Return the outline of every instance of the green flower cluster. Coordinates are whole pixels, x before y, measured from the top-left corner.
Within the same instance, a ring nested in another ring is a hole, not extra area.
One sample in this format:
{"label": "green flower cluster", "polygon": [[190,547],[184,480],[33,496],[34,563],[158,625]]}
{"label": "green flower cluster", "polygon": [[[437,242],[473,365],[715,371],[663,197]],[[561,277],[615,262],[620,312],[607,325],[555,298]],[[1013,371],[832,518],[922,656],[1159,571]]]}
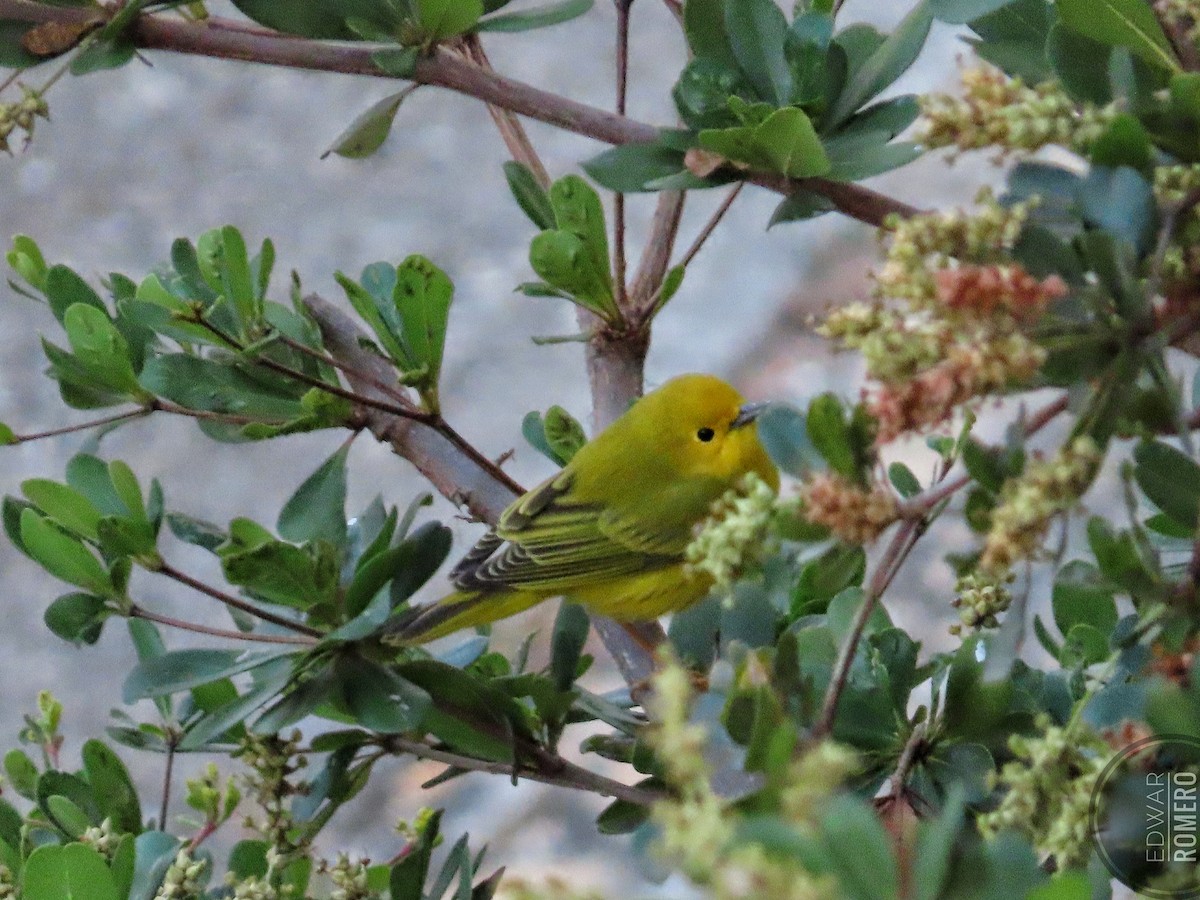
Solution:
{"label": "green flower cluster", "polygon": [[603,900],[601,895],[592,891],[572,886],[560,878],[552,876],[540,883],[536,884],[517,877],[505,878],[501,883],[495,896],[495,900]]}
{"label": "green flower cluster", "polygon": [[[706,741],[704,728],[690,721],[691,682],[685,668],[670,660],[655,678],[652,711],[657,726],[651,739],[676,795],[655,805],[652,817],[661,830],[659,850],[677,862],[684,873],[696,883],[711,888],[713,900],[749,900],[768,896],[777,900],[830,900],[842,896],[837,884],[827,876],[817,875],[801,867],[794,858],[770,853],[760,844],[735,840],[739,814],[714,793],[710,781],[711,772],[704,756]],[[825,801],[856,767],[855,757],[849,750],[827,741],[811,748],[792,764],[781,793],[781,811],[791,825],[801,831],[812,830]]]}
{"label": "green flower cluster", "polygon": [[1007,586],[1014,579],[1011,574],[998,575],[988,572],[974,571],[958,578],[955,588],[957,596],[951,604],[959,610],[960,622],[950,627],[950,634],[961,635],[964,629],[975,630],[998,627],[998,616],[1009,608],[1013,597]]}
{"label": "green flower cluster", "polygon": [[41,92],[24,85],[19,85],[23,95],[20,100],[10,103],[0,103],[0,151],[12,152],[9,139],[15,131],[24,132],[26,144],[32,139],[37,118],[48,119],[48,105]]}
{"label": "green flower cluster", "polygon": [[1155,0],[1154,7],[1161,21],[1170,27],[1181,30],[1184,36],[1194,44],[1200,45],[1200,2],[1196,0]]}
{"label": "green flower cluster", "polygon": [[[268,873],[261,883],[242,882],[237,885],[237,891],[246,890],[245,900],[274,900],[278,893],[270,884],[272,878],[305,848],[295,845],[289,836],[293,821],[290,810],[291,798],[302,790],[289,780],[293,774],[305,767],[307,759],[299,753],[301,734],[297,729],[289,736],[248,734],[242,745],[235,753],[252,771],[245,779],[247,788],[265,814],[262,820],[246,817],[245,826],[261,834],[269,846],[266,854]],[[235,892],[235,898],[243,900],[243,894]]]}
{"label": "green flower cluster", "polygon": [[193,859],[188,847],[184,847],[180,849],[171,865],[168,869],[153,900],[200,900],[203,896],[203,875],[208,865],[207,861]]}
{"label": "green flower cluster", "polygon": [[994,510],[980,563],[982,570],[992,573],[1005,573],[1019,559],[1030,557],[1037,552],[1053,517],[1073,508],[1090,485],[1102,460],[1101,451],[1090,437],[1082,436],[1062,448],[1050,460],[1033,460],[1021,475],[1008,481],[1003,488],[1001,502]]}
{"label": "green flower cluster", "polygon": [[1057,82],[1049,81],[1030,87],[1019,78],[1010,77],[995,67],[984,65],[964,70],[961,78],[964,90],[962,98],[944,94],[931,94],[919,98],[925,126],[918,140],[929,148],[955,147],[959,152],[996,146],[1002,154],[1014,151],[1031,152],[1048,145],[1056,145],[1084,153],[1103,133],[1117,113],[1115,104],[1098,107],[1091,103],[1076,103]]}
{"label": "green flower cluster", "polygon": [[1028,837],[1038,851],[1054,857],[1060,869],[1084,865],[1090,851],[1089,810],[1092,793],[1106,762],[1107,744],[1077,725],[1064,727],[1052,726],[1044,716],[1038,723],[1041,734],[1034,737],[1014,735],[1008,745],[1018,760],[1007,762],[993,781],[1008,790],[997,809],[979,817],[977,822],[982,834],[989,839],[1005,829],[1015,829]]}
{"label": "green flower cluster", "polygon": [[113,830],[111,818],[106,818],[97,826],[89,826],[79,837],[79,841],[91,847],[111,862],[119,846],[122,835]]}
{"label": "green flower cluster", "polygon": [[[1163,257],[1161,271],[1164,278],[1168,280],[1185,279],[1200,276],[1200,214],[1194,206],[1177,223],[1174,236]],[[1163,206],[1179,203],[1191,192],[1200,187],[1200,164],[1179,164],[1154,167],[1154,190],[1156,198]]]}
{"label": "green flower cluster", "polygon": [[330,900],[367,900],[374,896],[368,885],[368,861],[361,859],[352,861],[346,853],[338,853],[337,860],[331,865],[326,861],[322,861],[317,870],[328,875],[333,885],[333,889],[330,894]]}
{"label": "green flower cluster", "polygon": [[938,287],[935,273],[949,267],[952,259],[983,264],[1000,261],[1008,257],[1020,236],[1034,204],[1030,201],[1004,206],[997,201],[990,190],[985,189],[975,198],[979,209],[972,213],[957,209],[939,211],[903,218],[893,213],[885,223],[885,236],[890,238],[884,266],[875,276],[880,294],[910,301],[914,309],[925,308],[938,311]]}
{"label": "green flower cluster", "polygon": [[710,516],[700,524],[694,537],[685,552],[686,565],[691,573],[703,573],[710,577],[718,588],[728,593],[736,580],[757,567],[779,547],[772,528],[777,510],[777,498],[774,490],[755,473],[747,473],[735,488],[728,491],[712,505]]}
{"label": "green flower cluster", "polygon": [[19,891],[16,879],[10,868],[0,863],[0,900],[16,900],[19,896]]}
{"label": "green flower cluster", "polygon": [[1067,293],[1067,286],[1057,276],[1038,280],[1010,258],[1028,217],[1033,201],[1001,206],[987,190],[978,195],[978,211],[950,210],[887,220],[891,232],[884,264],[876,274],[877,297],[873,304],[855,303],[833,312],[818,332],[864,354],[869,377],[880,382],[867,404],[878,425],[877,442],[883,444],[906,432],[922,430],[946,420],[958,406],[974,398],[1003,391],[1032,377],[1045,359],[1045,351],[1026,334],[1026,325],[1037,320],[1050,301]]}

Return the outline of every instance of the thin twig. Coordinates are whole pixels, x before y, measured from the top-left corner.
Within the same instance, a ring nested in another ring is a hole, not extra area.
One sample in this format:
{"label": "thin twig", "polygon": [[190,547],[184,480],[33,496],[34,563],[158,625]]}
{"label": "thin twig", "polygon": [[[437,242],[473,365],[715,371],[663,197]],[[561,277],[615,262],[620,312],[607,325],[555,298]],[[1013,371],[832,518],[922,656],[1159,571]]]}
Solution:
{"label": "thin twig", "polygon": [[831,732],[838,703],[846,685],[859,642],[869,619],[874,612],[883,592],[891,581],[912,544],[911,539],[919,526],[920,520],[910,519],[903,522],[893,536],[877,565],[849,631],[840,648],[825,697],[821,714],[813,730],[814,737],[824,737]]}
{"label": "thin twig", "polygon": [[226,639],[251,642],[308,646],[313,646],[316,642],[314,638],[285,635],[273,635],[216,628],[191,622],[152,612],[135,605],[127,612],[130,617],[143,619],[182,630]]}
{"label": "thin twig", "polygon": [[212,598],[232,608],[237,609],[256,618],[313,638],[320,638],[323,634],[318,630],[304,624],[267,611],[202,582],[164,562],[153,570]]}
{"label": "thin twig", "polygon": [[[927,515],[933,508],[956,493],[971,482],[971,476],[965,472],[954,478],[937,485],[922,493],[909,498],[900,505],[900,516],[910,519],[920,519]],[[1022,434],[1026,438],[1034,436],[1058,416],[1068,409],[1069,397],[1064,393],[1041,408],[1026,420]]]}
{"label": "thin twig", "polygon": [[[593,772],[552,754],[537,754],[539,767],[519,766],[515,774],[526,779],[615,798],[641,806],[649,806],[665,797],[662,793],[624,784]],[[513,774],[512,763],[482,760],[434,747],[422,741],[398,735],[388,735],[383,742],[390,751],[408,753],[418,757],[442,763],[456,769],[485,772],[495,774]]]}
{"label": "thin twig", "polygon": [[174,734],[169,734],[166,741],[166,747],[164,773],[158,826],[161,831],[167,831],[167,818],[169,806],[169,801],[172,788],[174,760],[177,741]]}
{"label": "thin twig", "polygon": [[22,435],[13,435],[10,444],[20,444],[87,430],[106,425],[144,417],[148,415],[154,411],[154,407],[148,405],[132,410],[104,417],[79,424]]}
{"label": "thin twig", "polygon": [[906,743],[898,760],[897,766],[890,778],[890,788],[892,797],[901,797],[907,777],[918,757],[918,751],[923,748],[928,728],[928,720],[915,726]]}
{"label": "thin twig", "polygon": [[401,390],[395,386],[382,381],[375,380],[372,376],[350,369],[348,365],[317,349],[311,347],[277,331],[277,338],[279,342],[298,352],[350,375],[360,376],[381,392],[395,399],[402,404],[411,403],[410,398]]}
{"label": "thin twig", "polygon": [[[729,192],[701,229],[676,266],[685,270],[695,258],[730,208],[745,185],[745,182],[739,182]],[[665,280],[655,291],[640,311],[636,321],[644,322],[651,318],[658,312],[661,305],[660,299],[665,285]]]}
{"label": "thin twig", "polygon": [[[629,22],[632,0],[615,0],[616,14],[616,112],[623,117],[626,113],[627,101]],[[627,303],[625,232],[626,224],[625,195],[619,191],[614,194],[614,245],[613,249],[614,279],[617,292],[616,302],[619,309],[624,309]]]}
{"label": "thin twig", "polygon": [[283,425],[287,421],[207,410],[189,408],[156,397],[152,404],[153,409],[176,415],[202,420],[218,422],[233,425],[263,424],[268,425]]}

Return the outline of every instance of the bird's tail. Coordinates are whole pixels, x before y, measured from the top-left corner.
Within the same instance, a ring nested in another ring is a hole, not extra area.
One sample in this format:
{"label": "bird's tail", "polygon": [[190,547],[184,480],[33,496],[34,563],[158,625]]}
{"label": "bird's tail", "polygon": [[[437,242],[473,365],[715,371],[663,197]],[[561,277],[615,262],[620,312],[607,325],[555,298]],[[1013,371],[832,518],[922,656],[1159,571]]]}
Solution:
{"label": "bird's tail", "polygon": [[388,621],[386,630],[388,642],[403,645],[415,645],[425,643],[465,628],[486,624],[521,612],[541,601],[545,597],[524,592],[512,591],[470,591],[453,593],[432,604],[411,608]]}

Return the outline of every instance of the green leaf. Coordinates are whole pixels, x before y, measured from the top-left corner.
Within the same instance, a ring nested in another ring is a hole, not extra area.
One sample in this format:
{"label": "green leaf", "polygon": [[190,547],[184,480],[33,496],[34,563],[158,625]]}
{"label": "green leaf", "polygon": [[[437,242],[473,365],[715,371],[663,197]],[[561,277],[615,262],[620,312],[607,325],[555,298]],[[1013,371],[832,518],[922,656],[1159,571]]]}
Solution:
{"label": "green leaf", "polygon": [[344,546],[346,538],[345,500],[346,496],[346,462],[350,446],[344,444],[319,466],[300,486],[286,502],[279,515],[277,526],[280,536],[298,543],[315,540],[326,540],[338,547]]}
{"label": "green leaf", "polygon": [[1195,532],[1200,518],[1200,467],[1187,455],[1164,442],[1141,442],[1134,450],[1135,469],[1134,473],[1137,483],[1147,498],[1178,523]]}
{"label": "green leaf", "polygon": [[414,730],[420,726],[432,702],[427,692],[379,664],[355,655],[340,657],[335,666],[335,677],[338,681],[341,705],[352,715],[356,723],[370,730],[382,733],[399,733]]}
{"label": "green leaf", "polygon": [[46,270],[44,290],[52,312],[59,323],[63,322],[66,313],[73,305],[80,304],[92,307],[98,311],[107,314],[107,310],[102,300],[92,287],[73,270],[63,265],[55,265]]}
{"label": "green leaf", "polygon": [[4,767],[5,773],[14,790],[21,796],[30,800],[36,800],[37,783],[39,775],[38,770],[25,752],[19,749],[12,749],[5,754],[4,761]]}
{"label": "green leaf", "polygon": [[737,64],[725,27],[725,18],[726,0],[685,0],[683,17],[685,32],[689,45],[695,56],[714,60],[735,68]]}
{"label": "green leaf", "polygon": [[1056,6],[1062,22],[1087,37],[1110,46],[1124,47],[1149,64],[1173,73],[1181,71],[1181,67],[1153,10],[1144,0],[1058,0]]}
{"label": "green leaf", "polygon": [[70,61],[69,70],[74,76],[81,76],[95,72],[121,67],[131,61],[135,55],[135,45],[127,35],[119,33],[106,35],[107,28],[92,34]]}
{"label": "green leaf", "polygon": [[579,422],[560,406],[555,405],[550,407],[545,414],[542,425],[547,445],[561,465],[566,465],[580,448],[587,443],[587,436]]}
{"label": "green leaf", "polygon": [[439,40],[459,34],[471,29],[484,13],[482,0],[414,0],[420,23],[432,39]]}
{"label": "green leaf", "polygon": [[402,337],[413,363],[413,369],[425,371],[417,382],[432,412],[437,410],[436,393],[443,356],[448,323],[448,316],[454,292],[453,284],[444,272],[423,256],[411,255],[397,267],[393,298],[402,326]]}
{"label": "green leaf", "polygon": [[579,237],[561,230],[543,231],[533,239],[530,248],[530,264],[534,271],[548,283],[571,296],[575,302],[600,316],[612,319],[618,315],[612,295],[607,267],[597,270],[594,256]]}
{"label": "green leaf", "polygon": [[[30,285],[36,289],[44,292],[48,269],[45,259],[37,243],[30,237],[18,234],[14,236],[12,249],[6,254],[6,259],[11,268]],[[0,20],[0,54],[2,54],[4,27],[4,23]],[[4,65],[1,58],[0,65]]]}
{"label": "green leaf", "polygon": [[360,35],[347,25],[347,19],[360,19],[383,31],[392,32],[401,23],[391,4],[381,3],[376,0],[234,0],[234,5],[244,14],[255,21],[274,30],[303,37],[325,40],[358,40]]}
{"label": "green leaf", "polygon": [[1091,665],[1105,660],[1110,655],[1107,637],[1092,625],[1080,623],[1073,626],[1067,634],[1059,658],[1064,668],[1069,668],[1079,665]]}
{"label": "green leaf", "polygon": [[755,420],[759,440],[772,460],[782,471],[795,477],[803,477],[812,470],[824,468],[824,460],[817,451],[808,434],[805,416],[799,410],[785,404],[772,404]]}
{"label": "green leaf", "polygon": [[29,479],[21,484],[22,493],[45,515],[75,534],[93,540],[97,538],[97,527],[101,517],[100,511],[80,492],[67,485],[47,479]]}
{"label": "green leaf", "polygon": [[21,515],[20,524],[22,544],[31,557],[52,575],[94,594],[108,596],[112,594],[113,588],[110,578],[103,566],[81,541],[64,532],[31,509],[25,509]]}
{"label": "green leaf", "polygon": [[57,636],[76,645],[93,644],[98,640],[104,623],[110,613],[102,597],[84,593],[70,593],[58,597],[47,609],[44,615],[44,620],[49,630]]}
{"label": "green leaf", "polygon": [[118,756],[107,745],[93,738],[84,743],[82,750],[82,757],[85,774],[94,791],[103,815],[111,819],[117,831],[138,834],[142,828],[141,810],[136,790],[128,771]]}
{"label": "green leaf", "polygon": [[721,129],[706,129],[699,133],[698,140],[701,147],[724,157],[798,178],[820,176],[830,172],[830,162],[808,116],[799,108],[789,107],[772,112],[758,125]]}
{"label": "green leaf", "polygon": [[898,26],[853,74],[824,118],[825,123],[839,123],[847,119],[862,106],[899,78],[915,61],[922,50],[932,22],[928,0],[921,0],[905,17]]}
{"label": "green leaf", "polygon": [[1116,588],[1102,576],[1098,569],[1089,563],[1077,560],[1064,565],[1056,574],[1053,587],[1052,600],[1054,619],[1061,633],[1067,635],[1075,625],[1082,623],[1091,626],[1107,638],[1115,626],[1118,616],[1114,595]]}
{"label": "green leaf", "polygon": [[22,874],[22,892],[26,900],[125,900],[118,897],[114,878],[104,858],[89,846],[79,843],[71,843],[63,846],[46,845],[37,848],[30,854]]}
{"label": "green leaf", "polygon": [[851,796],[838,796],[828,802],[828,807],[821,824],[822,835],[828,856],[846,900],[893,900],[898,894],[898,876],[889,838],[878,818],[866,803]]}
{"label": "green leaf", "polygon": [[936,900],[940,897],[948,875],[955,843],[964,817],[963,793],[961,788],[954,788],[938,817],[919,823],[916,847],[912,857],[913,862],[912,879],[914,900]]}
{"label": "green leaf", "polygon": [[396,115],[402,103],[412,91],[411,87],[382,98],[354,119],[321,155],[322,160],[332,153],[347,158],[358,159],[370,156],[380,148],[390,132]]}
{"label": "green leaf", "polygon": [[224,226],[220,231],[220,253],[218,264],[224,295],[232,304],[243,330],[247,333],[260,322],[261,314],[245,241],[239,230],[232,226]]}
{"label": "green leaf", "polygon": [[386,74],[397,78],[411,78],[415,73],[417,63],[420,58],[420,47],[386,48],[374,51],[371,55],[371,61],[382,71]]}
{"label": "green leaf", "polygon": [[102,386],[113,390],[137,395],[142,393],[130,359],[128,343],[110,319],[107,312],[86,304],[76,303],[66,310],[63,321],[71,347],[76,357]]}
{"label": "green leaf", "polygon": [[295,652],[294,650],[256,651],[203,649],[198,648],[172,651],[142,660],[128,675],[123,686],[123,696],[129,704],[139,699],[156,697],[178,692],[260,667],[269,662]]}
{"label": "green leaf", "polygon": [[1114,117],[1106,129],[1090,148],[1089,157],[1095,165],[1113,168],[1126,166],[1145,173],[1149,173],[1153,165],[1153,146],[1149,135],[1136,117],[1125,113],[1120,113]]}
{"label": "green leaf", "polygon": [[1108,75],[1107,60],[1111,53],[1111,47],[1084,36],[1060,22],[1056,22],[1049,34],[1046,46],[1047,57],[1060,81],[1073,98],[1101,105],[1109,103],[1112,99],[1112,90]]}
{"label": "green leaf", "polygon": [[1079,209],[1085,220],[1098,226],[1118,240],[1127,242],[1139,256],[1148,252],[1153,245],[1158,225],[1158,208],[1151,185],[1139,172],[1124,165],[1112,169],[1097,165],[1092,167],[1080,185],[1078,196]]}
{"label": "green leaf", "polygon": [[965,24],[997,10],[1012,2],[1012,0],[930,0],[930,10],[933,16],[940,21],[950,24]]}
{"label": "green leaf", "polygon": [[520,32],[548,27],[569,21],[585,14],[592,8],[594,0],[561,0],[518,11],[491,16],[480,21],[475,29],[479,32]]}
{"label": "green leaf", "polygon": [[265,601],[298,609],[306,609],[331,601],[337,588],[338,566],[336,549],[323,541],[299,547],[283,541],[269,540],[248,548],[235,546],[223,551],[223,572],[230,583],[238,585]]}
{"label": "green leaf", "polygon": [[585,610],[577,604],[565,601],[560,607],[555,622],[551,644],[550,674],[558,690],[567,692],[573,684],[578,673],[579,662],[590,628],[590,620]]}
{"label": "green leaf", "polygon": [[180,840],[161,831],[146,831],[136,837],[134,844],[135,848],[135,868],[133,881],[128,900],[153,900],[168,869],[174,860],[180,845]]}
{"label": "green leaf", "polygon": [[578,239],[590,263],[590,270],[599,278],[603,289],[594,299],[601,304],[612,302],[612,277],[609,265],[607,230],[603,207],[596,191],[580,176],[568,175],[556,181],[550,188],[549,197],[555,216],[557,230]]}
{"label": "green leaf", "polygon": [[809,406],[806,423],[807,434],[812,444],[833,469],[846,477],[857,480],[859,476],[858,463],[843,405],[839,398],[833,393],[825,393],[814,399]]}
{"label": "green leaf", "polygon": [[283,422],[302,416],[308,412],[300,400],[305,386],[239,368],[233,364],[182,354],[165,354],[148,360],[140,376],[141,385],[151,392],[191,409],[250,416]]}
{"label": "green leaf", "polygon": [[1091,900],[1095,895],[1087,872],[1079,871],[1061,871],[1054,875],[1048,883],[1035,887],[1026,896],[1026,900]]}
{"label": "green leaf", "polygon": [[995,11],[972,21],[970,26],[983,40],[971,42],[977,55],[1011,75],[1023,78],[1028,84],[1035,84],[1054,76],[1045,52],[1048,35],[1054,21],[1054,7],[1045,0],[1015,0]]}
{"label": "green leaf", "polygon": [[208,712],[201,718],[191,723],[180,746],[180,750],[194,750],[204,748],[210,740],[218,738],[231,730],[242,730],[243,724],[251,714],[278,697],[292,679],[293,675],[290,657],[279,657],[253,671],[254,686],[243,695]]}
{"label": "green leaf", "polygon": [[21,20],[5,19],[0,19],[0,67],[15,69],[25,68],[35,65],[40,61],[39,57],[27,51],[22,44],[22,40],[28,32],[32,30],[36,23]]}
{"label": "green leaf", "polygon": [[909,467],[901,462],[893,462],[888,468],[889,479],[902,497],[909,498],[915,496],[921,492],[921,484]]}
{"label": "green leaf", "polygon": [[691,174],[686,167],[684,152],[658,143],[617,145],[582,163],[582,167],[594,181],[614,191],[626,193],[662,190],[661,181],[687,176],[693,183],[689,186],[699,188],[710,186],[718,181],[700,178]]}
{"label": "green leaf", "polygon": [[771,0],[740,0],[724,4],[724,24],[730,47],[738,66],[755,89],[759,97],[778,107],[788,105],[792,95],[792,72],[784,53],[784,46],[788,31],[788,24],[780,8]]}
{"label": "green leaf", "polygon": [[503,168],[509,188],[520,207],[534,224],[542,230],[549,230],[555,227],[555,216],[548,194],[538,182],[531,169],[522,163],[514,161],[503,163]]}

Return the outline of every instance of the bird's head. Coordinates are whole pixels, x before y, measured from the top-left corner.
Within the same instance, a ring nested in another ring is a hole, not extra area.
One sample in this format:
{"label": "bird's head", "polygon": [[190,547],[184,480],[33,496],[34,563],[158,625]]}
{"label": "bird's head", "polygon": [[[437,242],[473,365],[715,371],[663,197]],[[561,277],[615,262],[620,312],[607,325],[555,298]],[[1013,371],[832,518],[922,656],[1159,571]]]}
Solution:
{"label": "bird's head", "polygon": [[747,404],[733,387],[712,375],[692,374],[675,377],[644,397],[630,412],[644,418],[645,423],[655,432],[653,440],[671,459],[681,472],[690,475],[733,481],[753,470],[774,488],[778,488],[778,473],[759,441],[755,421],[765,404]]}

